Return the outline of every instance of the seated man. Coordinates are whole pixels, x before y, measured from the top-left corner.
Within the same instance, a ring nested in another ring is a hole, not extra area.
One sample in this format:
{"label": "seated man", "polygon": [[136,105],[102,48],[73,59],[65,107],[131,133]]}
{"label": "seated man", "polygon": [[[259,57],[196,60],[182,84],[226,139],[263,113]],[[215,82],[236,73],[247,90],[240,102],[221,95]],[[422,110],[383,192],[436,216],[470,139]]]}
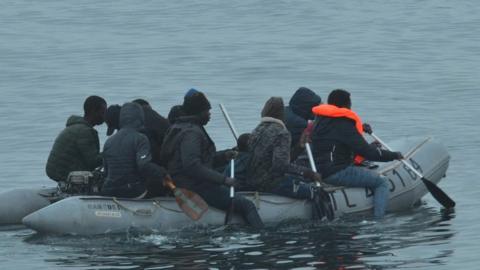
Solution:
{"label": "seated man", "polygon": [[311,169],[291,163],[290,155],[291,137],[284,123],[284,106],[282,98],[278,97],[272,97],[266,102],[261,114],[262,118],[260,124],[251,132],[249,143],[249,151],[252,155],[247,170],[247,182],[258,191],[269,192],[280,195],[300,199],[312,199],[312,193],[311,184],[303,182],[303,180],[314,181],[321,181],[321,177],[318,173],[314,173]]}
{"label": "seated man", "polygon": [[102,165],[102,158],[100,152],[98,133],[93,127],[104,123],[104,117],[107,105],[103,98],[96,96],[89,96],[84,103],[84,117],[73,115],[67,119],[66,127],[57,137],[48,158],[46,166],[46,172],[49,178],[56,181],[66,181],[70,172],[75,171],[92,171],[97,167]]}
{"label": "seated man", "polygon": [[324,104],[317,106],[312,109],[317,118],[314,127],[312,135],[313,149],[312,149],[318,169],[322,174],[326,183],[339,186],[358,187],[367,187],[374,190],[374,216],[378,218],[383,217],[385,212],[388,200],[388,185],[385,177],[375,172],[364,167],[354,166],[354,159],[355,155],[360,155],[369,160],[386,162],[403,158],[402,153],[382,150],[374,145],[368,144],[362,135],[363,131],[363,126],[362,122],[356,113],[350,110],[351,106],[350,93],[342,89],[332,90],[328,97],[328,104]]}
{"label": "seated man", "polygon": [[[161,158],[171,175],[177,187],[185,188],[199,194],[209,205],[218,209],[226,211],[230,208],[232,201],[229,196],[229,190],[227,186],[235,185],[235,179],[225,176],[213,169],[226,164],[233,156],[234,151],[229,151],[217,152],[215,145],[203,127],[210,121],[210,113],[211,105],[203,93],[198,92],[185,96],[183,104],[183,111],[185,116],[177,118],[175,122],[170,128],[165,137],[161,151]],[[246,223],[256,228],[262,228],[263,224],[253,203],[239,194],[235,194],[233,201],[234,205],[234,211],[243,217]]]}
{"label": "seated man", "polygon": [[[153,162],[148,138],[143,134],[139,132],[143,127],[144,123],[144,114],[141,106],[135,103],[126,103],[120,108],[119,129],[113,136],[109,137],[105,143],[103,151],[104,161],[104,166],[106,177],[102,190],[102,195],[130,198],[136,198],[153,197],[158,195],[158,191],[162,190],[163,180],[167,174],[163,168]],[[151,181],[147,191],[147,177]],[[153,180],[157,185],[151,184]]]}
{"label": "seated man", "polygon": [[[250,158],[251,156],[248,150],[248,142],[250,137],[250,133],[244,133],[239,136],[237,140],[237,145],[234,149],[236,150],[238,154],[235,158],[234,163],[235,163],[234,168],[235,172],[234,174],[237,181],[237,190],[242,191],[255,191],[255,188],[248,185],[246,175],[247,168],[249,164]],[[224,168],[224,175],[229,176],[231,172],[231,162]]]}

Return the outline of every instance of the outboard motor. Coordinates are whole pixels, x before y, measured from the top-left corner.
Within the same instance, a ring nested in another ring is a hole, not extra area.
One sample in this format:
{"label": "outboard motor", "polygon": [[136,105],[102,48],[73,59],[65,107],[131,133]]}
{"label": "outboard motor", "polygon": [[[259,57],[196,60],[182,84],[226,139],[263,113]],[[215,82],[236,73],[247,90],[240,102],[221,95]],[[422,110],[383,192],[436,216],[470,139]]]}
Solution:
{"label": "outboard motor", "polygon": [[104,180],[103,173],[101,169],[97,169],[92,172],[88,171],[72,171],[68,176],[66,182],[59,182],[59,188],[61,192],[74,195],[92,195],[99,194]]}

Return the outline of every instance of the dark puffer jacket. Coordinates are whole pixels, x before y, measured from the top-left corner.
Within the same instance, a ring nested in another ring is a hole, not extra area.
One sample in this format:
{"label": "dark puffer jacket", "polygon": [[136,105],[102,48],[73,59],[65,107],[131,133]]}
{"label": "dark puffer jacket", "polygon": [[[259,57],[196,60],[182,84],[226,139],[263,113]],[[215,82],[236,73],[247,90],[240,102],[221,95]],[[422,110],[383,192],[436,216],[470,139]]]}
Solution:
{"label": "dark puffer jacket", "polygon": [[56,181],[66,181],[68,174],[72,171],[91,171],[102,164],[102,158],[100,152],[98,133],[83,117],[73,115],[68,118],[65,129],[59,134],[55,141],[47,161],[46,170],[48,177]]}
{"label": "dark puffer jacket", "polygon": [[143,127],[144,123],[144,114],[140,105],[133,103],[127,103],[122,106],[120,113],[120,130],[106,141],[103,149],[105,171],[107,176],[101,192],[105,195],[123,197],[137,197],[146,191],[146,179],[157,179],[161,182],[167,173],[163,168],[152,162],[149,140],[146,135],[139,132]]}
{"label": "dark puffer jacket", "polygon": [[369,144],[357,130],[354,121],[347,118],[334,118],[319,116],[315,122],[312,136],[313,152],[317,168],[324,178],[325,178],[354,164],[354,159],[355,155],[360,155],[368,160],[375,161],[391,161],[399,157],[396,153],[381,149]]}
{"label": "dark puffer jacket", "polygon": [[227,162],[224,151],[217,152],[213,142],[199,121],[198,117],[194,116],[184,116],[178,118],[175,123],[171,126],[166,135],[162,146],[161,155],[162,164],[166,164],[167,169],[175,182],[177,186],[195,190],[197,186],[205,183],[222,184],[225,179],[224,175],[214,170],[214,168],[226,165]]}
{"label": "dark puffer jacket", "polygon": [[313,107],[321,103],[321,98],[311,90],[305,87],[300,87],[295,93],[292,97],[289,102],[289,106],[285,107],[285,118],[286,126],[291,135],[292,139],[291,146],[293,147],[298,144],[300,138],[302,133],[307,126],[308,120],[313,120],[314,116],[311,110]]}

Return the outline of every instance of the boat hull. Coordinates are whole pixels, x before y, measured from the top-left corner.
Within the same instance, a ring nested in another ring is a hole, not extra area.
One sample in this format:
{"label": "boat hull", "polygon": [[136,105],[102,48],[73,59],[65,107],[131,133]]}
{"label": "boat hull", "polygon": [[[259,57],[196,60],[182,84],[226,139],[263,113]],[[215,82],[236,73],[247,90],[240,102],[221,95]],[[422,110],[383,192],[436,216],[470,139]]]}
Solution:
{"label": "boat hull", "polygon": [[[76,196],[70,197],[34,212],[23,219],[25,225],[39,232],[59,234],[92,235],[110,233],[121,233],[131,229],[142,232],[165,232],[192,226],[214,226],[223,225],[225,213],[217,209],[210,208],[199,221],[191,221],[178,207],[174,198],[159,198],[148,200],[118,199],[110,197],[92,196]],[[399,161],[381,164],[376,170],[388,178],[390,189],[387,211],[392,212],[409,209],[427,193],[426,187],[418,177]],[[416,141],[416,143],[398,143],[396,147],[404,153],[408,152],[408,158],[412,165],[434,183],[438,183],[446,174],[450,158],[445,148],[440,144],[431,140]],[[242,193],[255,203],[261,217],[266,224],[275,223],[288,219],[312,219],[312,207],[309,200],[299,200],[268,194],[251,193]],[[368,188],[327,188],[336,217],[357,213],[369,213],[373,207],[373,194]],[[232,223],[242,223],[240,217],[234,217]]]}
{"label": "boat hull", "polygon": [[51,200],[56,189],[57,188],[46,188],[28,189],[13,189],[0,194],[0,225],[10,225],[21,224],[23,218],[29,214],[51,204]]}

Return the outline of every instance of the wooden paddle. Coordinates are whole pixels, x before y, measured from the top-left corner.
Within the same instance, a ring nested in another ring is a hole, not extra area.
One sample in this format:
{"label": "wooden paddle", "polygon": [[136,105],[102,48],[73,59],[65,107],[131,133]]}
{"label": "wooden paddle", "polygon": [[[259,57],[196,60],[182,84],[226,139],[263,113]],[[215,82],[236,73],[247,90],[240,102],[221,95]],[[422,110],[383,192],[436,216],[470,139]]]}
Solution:
{"label": "wooden paddle", "polygon": [[[421,178],[427,189],[438,202],[443,205],[446,209],[454,208],[456,204],[447,194],[434,183],[426,178],[419,172],[410,164],[403,159],[400,161],[418,176]],[[384,142],[372,132],[370,135],[383,146],[388,150],[391,151],[393,150]]]}
{"label": "wooden paddle", "polygon": [[193,220],[199,220],[203,214],[208,210],[208,206],[206,202],[197,194],[188,190],[181,188],[177,188],[174,184],[172,179],[168,175],[164,181],[166,186],[170,188],[173,192],[177,203],[184,213]]}

